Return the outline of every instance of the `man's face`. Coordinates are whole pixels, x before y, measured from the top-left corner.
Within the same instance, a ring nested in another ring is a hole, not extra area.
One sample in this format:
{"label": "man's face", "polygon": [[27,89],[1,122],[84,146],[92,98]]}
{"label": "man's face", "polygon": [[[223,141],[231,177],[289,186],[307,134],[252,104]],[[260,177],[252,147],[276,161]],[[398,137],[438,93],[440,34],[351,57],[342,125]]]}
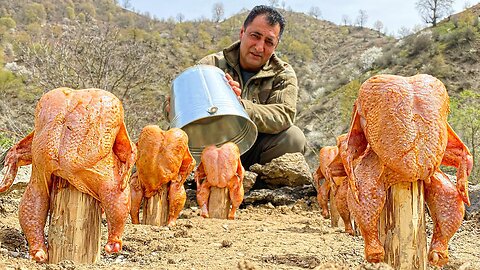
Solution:
{"label": "man's face", "polygon": [[277,46],[279,41],[280,26],[278,23],[274,26],[269,25],[265,15],[259,15],[245,28],[242,26],[240,33],[240,64],[243,69],[249,71],[259,71],[271,56]]}

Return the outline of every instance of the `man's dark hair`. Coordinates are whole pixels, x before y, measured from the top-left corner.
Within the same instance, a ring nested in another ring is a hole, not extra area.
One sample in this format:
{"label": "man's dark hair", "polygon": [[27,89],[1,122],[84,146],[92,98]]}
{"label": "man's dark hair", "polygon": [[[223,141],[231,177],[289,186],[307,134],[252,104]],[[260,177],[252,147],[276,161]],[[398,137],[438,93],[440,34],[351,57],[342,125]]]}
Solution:
{"label": "man's dark hair", "polygon": [[262,5],[258,5],[253,8],[248,15],[245,20],[243,26],[246,29],[248,25],[252,23],[252,22],[257,16],[262,15],[266,15],[267,22],[272,26],[279,24],[280,26],[279,39],[281,38],[286,22],[284,18],[281,13],[278,12],[275,8],[268,6]]}

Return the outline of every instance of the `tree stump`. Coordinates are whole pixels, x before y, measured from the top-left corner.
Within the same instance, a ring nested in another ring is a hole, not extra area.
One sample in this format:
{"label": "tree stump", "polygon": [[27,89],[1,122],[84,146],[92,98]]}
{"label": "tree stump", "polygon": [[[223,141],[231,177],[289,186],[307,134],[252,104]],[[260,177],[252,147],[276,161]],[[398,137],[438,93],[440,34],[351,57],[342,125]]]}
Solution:
{"label": "tree stump", "polygon": [[380,219],[380,240],[384,243],[385,253],[385,262],[397,270],[423,270],[427,269],[427,254],[426,241],[425,218],[425,209],[423,181],[411,182],[403,182],[393,185],[387,192],[386,203]]}
{"label": "tree stump", "polygon": [[48,251],[49,255],[48,262],[52,265],[64,260],[69,260],[79,264],[92,264],[96,262],[100,256],[101,246],[101,230],[102,212],[100,202],[91,196],[81,192],[71,185],[65,180],[59,177],[54,177],[50,208],[50,222],[48,232]]}
{"label": "tree stump", "polygon": [[169,184],[164,184],[159,192],[153,196],[149,198],[145,198],[143,206],[143,215],[142,224],[152,225],[157,226],[166,226],[168,221],[169,209],[168,196],[168,192]]}
{"label": "tree stump", "polygon": [[227,219],[231,204],[229,196],[229,192],[227,188],[210,187],[210,193],[208,205],[209,217],[212,218],[223,219]]}
{"label": "tree stump", "polygon": [[331,189],[329,195],[330,214],[331,224],[332,227],[338,227],[342,225],[344,225],[337,208],[337,206],[335,198],[335,193],[333,189]]}

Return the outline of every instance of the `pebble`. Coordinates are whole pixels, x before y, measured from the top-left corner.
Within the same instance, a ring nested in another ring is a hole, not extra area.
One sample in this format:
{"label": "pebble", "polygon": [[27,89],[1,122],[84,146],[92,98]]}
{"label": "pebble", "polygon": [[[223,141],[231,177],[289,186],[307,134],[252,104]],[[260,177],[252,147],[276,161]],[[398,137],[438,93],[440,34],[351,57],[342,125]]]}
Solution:
{"label": "pebble", "polygon": [[264,205],[265,208],[270,209],[275,209],[275,207],[272,203],[268,202],[268,203]]}
{"label": "pebble", "polygon": [[114,262],[116,263],[120,263],[124,261],[123,260],[126,258],[122,255],[119,255],[115,260]]}
{"label": "pebble", "polygon": [[10,251],[10,256],[15,257],[13,258],[17,258],[21,256],[22,255],[18,252],[12,251],[11,253]]}

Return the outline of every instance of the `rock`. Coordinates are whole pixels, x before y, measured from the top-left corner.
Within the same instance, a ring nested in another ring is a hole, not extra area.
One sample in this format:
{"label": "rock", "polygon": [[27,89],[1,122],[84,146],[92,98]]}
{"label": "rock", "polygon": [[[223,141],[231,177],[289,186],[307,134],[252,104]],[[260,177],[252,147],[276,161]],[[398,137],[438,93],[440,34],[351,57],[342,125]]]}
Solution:
{"label": "rock", "polygon": [[186,189],[187,198],[184,207],[184,209],[192,208],[193,207],[197,207],[196,196],[196,190],[192,189]]}
{"label": "rock", "polygon": [[249,192],[251,188],[252,188],[256,181],[257,175],[258,177],[257,173],[249,171],[245,171],[243,182],[244,193],[245,193]]}
{"label": "rock", "polygon": [[466,211],[465,216],[466,219],[475,219],[475,218],[480,220],[480,184],[475,184],[477,185],[469,185],[469,195],[471,204],[470,207],[466,207]]}
{"label": "rock", "polygon": [[257,173],[261,180],[264,181],[269,188],[275,188],[281,186],[287,186],[292,187],[301,186],[312,183],[312,176],[308,165],[304,157],[301,153],[288,153],[264,165],[255,164],[250,167],[250,171]]}
{"label": "rock", "polygon": [[243,203],[247,205],[251,204],[255,205],[262,204],[266,204],[270,203],[275,206],[293,204],[302,199],[316,196],[316,192],[312,185],[303,185],[305,186],[291,187],[281,187],[273,190],[271,189],[266,189],[252,190],[247,194],[245,195]]}
{"label": "rock", "polygon": [[26,240],[22,233],[19,229],[6,226],[2,225],[0,228],[0,240],[2,248],[4,248],[10,251],[19,253],[20,252],[26,252],[28,251],[27,244]]}

